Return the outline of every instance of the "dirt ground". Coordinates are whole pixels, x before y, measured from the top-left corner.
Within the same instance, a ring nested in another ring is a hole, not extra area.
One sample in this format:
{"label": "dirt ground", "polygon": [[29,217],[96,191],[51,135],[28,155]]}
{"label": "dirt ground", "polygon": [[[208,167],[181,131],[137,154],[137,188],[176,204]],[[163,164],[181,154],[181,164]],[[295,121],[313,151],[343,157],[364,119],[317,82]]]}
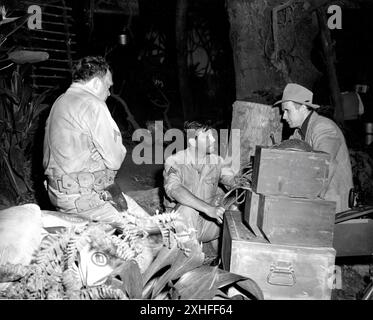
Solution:
{"label": "dirt ground", "polygon": [[371,273],[372,259],[362,264],[355,263],[354,265],[353,261],[349,264],[340,264],[341,269],[342,273],[341,282],[341,289],[337,289],[333,290],[332,295],[332,300],[360,300],[363,296],[365,290],[371,281]]}
{"label": "dirt ground", "polygon": [[132,158],[132,147],[127,147],[127,154],[125,159],[117,175],[116,181],[120,186],[123,192],[129,192],[142,190],[146,190],[162,186],[163,182],[162,172],[163,170],[163,165],[155,164],[135,164]]}

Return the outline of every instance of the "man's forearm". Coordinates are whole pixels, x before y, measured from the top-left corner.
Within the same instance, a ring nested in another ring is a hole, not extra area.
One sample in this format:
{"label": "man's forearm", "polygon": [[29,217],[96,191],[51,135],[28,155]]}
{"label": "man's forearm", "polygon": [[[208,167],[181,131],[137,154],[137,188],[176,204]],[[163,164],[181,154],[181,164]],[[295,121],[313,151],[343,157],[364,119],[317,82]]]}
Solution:
{"label": "man's forearm", "polygon": [[172,197],[178,202],[183,205],[189,206],[190,207],[196,210],[201,212],[206,213],[207,211],[211,206],[207,203],[194,195],[187,189],[184,187],[180,185],[175,188],[172,193]]}

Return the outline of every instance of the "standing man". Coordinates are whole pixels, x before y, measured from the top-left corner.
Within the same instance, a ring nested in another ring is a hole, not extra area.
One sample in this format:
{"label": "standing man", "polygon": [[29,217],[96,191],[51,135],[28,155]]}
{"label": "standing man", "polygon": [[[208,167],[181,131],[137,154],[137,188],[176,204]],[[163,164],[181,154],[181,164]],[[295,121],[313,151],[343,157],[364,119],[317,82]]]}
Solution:
{"label": "standing man", "polygon": [[[126,149],[122,143],[121,133],[111,115],[105,102],[110,93],[109,89],[113,85],[111,72],[109,66],[104,58],[91,56],[80,59],[74,67],[72,76],[73,82],[66,92],[59,97],[53,105],[46,124],[44,141],[43,164],[48,180],[47,187],[50,200],[57,210],[66,213],[76,213],[97,220],[109,222],[121,216],[111,203],[104,196],[104,190],[109,187],[115,186],[114,179],[126,155]],[[128,198],[122,199],[123,208]],[[131,203],[135,203],[133,199],[130,199]],[[119,190],[118,194],[122,195]]]}
{"label": "standing man", "polygon": [[213,249],[217,255],[218,242],[225,209],[216,201],[219,181],[228,186],[233,186],[235,181],[233,169],[226,165],[221,157],[213,153],[215,140],[210,126],[206,124],[202,124],[196,121],[185,123],[184,128],[187,134],[188,142],[188,148],[166,158],[164,169],[164,185],[166,194],[172,202],[170,206],[175,206],[176,211],[180,216],[182,223],[178,231],[194,231],[196,239],[200,242],[211,242]]}
{"label": "standing man", "polygon": [[325,117],[318,115],[314,110],[320,107],[312,103],[313,93],[305,87],[290,82],[285,88],[283,93],[282,100],[275,103],[275,105],[281,103],[283,112],[283,119],[288,122],[290,128],[295,128],[296,130],[294,134],[291,138],[301,139],[311,145],[314,150],[328,153],[331,157],[330,161],[328,183],[327,187],[320,196],[327,200],[336,201],[336,213],[341,212],[349,209],[348,200],[349,196],[349,192],[353,185],[351,165],[348,149],[343,134],[337,125],[331,120]]}

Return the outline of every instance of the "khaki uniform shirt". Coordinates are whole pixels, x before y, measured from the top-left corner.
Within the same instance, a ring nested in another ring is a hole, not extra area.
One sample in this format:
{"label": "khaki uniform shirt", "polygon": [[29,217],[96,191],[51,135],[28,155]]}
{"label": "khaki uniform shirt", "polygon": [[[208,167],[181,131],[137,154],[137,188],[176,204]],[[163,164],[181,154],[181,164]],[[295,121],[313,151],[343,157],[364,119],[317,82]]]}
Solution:
{"label": "khaki uniform shirt", "polygon": [[[118,170],[120,167],[126,155],[126,148],[123,146],[121,134],[105,103],[79,83],[73,83],[67,91],[57,99],[52,108],[46,124],[46,128],[44,142],[44,151],[43,164],[46,175],[59,176],[65,173],[80,172],[78,171],[92,172],[105,169]],[[94,151],[98,151],[103,159],[98,161],[91,160],[91,155]]]}
{"label": "khaki uniform shirt", "polygon": [[[46,175],[50,178],[60,178],[62,175],[81,172],[94,172],[109,169],[115,171],[120,168],[126,154],[126,149],[122,143],[121,134],[104,101],[99,98],[82,84],[74,82],[67,91],[57,99],[53,105],[46,124],[43,151],[43,164]],[[48,190],[51,201],[59,211],[70,212],[76,212],[75,202],[81,195],[77,193],[71,194],[64,194],[49,185]],[[105,203],[96,196],[91,206],[98,206]],[[91,156],[96,150],[101,156],[101,160],[93,160]]]}
{"label": "khaki uniform shirt", "polygon": [[180,151],[166,159],[164,167],[164,182],[165,192],[171,200],[174,200],[173,193],[176,185],[182,185],[197,197],[211,204],[214,202],[218,187],[218,183],[220,182],[226,185],[233,185],[235,173],[230,164],[225,162],[222,157],[215,154],[211,154],[208,156],[205,164],[197,164],[190,148]]}
{"label": "khaki uniform shirt", "polygon": [[[235,172],[230,165],[223,160],[220,156],[213,154],[209,155],[206,159],[206,163],[202,164],[196,163],[195,158],[191,149],[187,149],[178,152],[166,159],[164,173],[164,183],[165,191],[171,202],[169,202],[165,198],[165,205],[169,207],[173,207],[177,204],[174,198],[175,194],[175,187],[181,185],[197,197],[212,205],[219,205],[220,201],[218,193],[218,183],[220,182],[226,185],[233,185]],[[177,232],[189,232],[194,230],[197,241],[206,242],[217,239],[221,231],[221,226],[215,223],[215,221],[205,219],[199,212],[188,206],[182,205],[175,210],[180,215],[180,221],[174,224]]]}

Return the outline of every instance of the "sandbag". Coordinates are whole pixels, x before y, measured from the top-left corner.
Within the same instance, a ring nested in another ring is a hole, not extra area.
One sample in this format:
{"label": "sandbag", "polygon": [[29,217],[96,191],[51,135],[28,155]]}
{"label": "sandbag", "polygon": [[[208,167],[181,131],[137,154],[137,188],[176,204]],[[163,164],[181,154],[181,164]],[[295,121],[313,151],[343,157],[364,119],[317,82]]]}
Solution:
{"label": "sandbag", "polygon": [[41,211],[39,206],[35,204],[26,204],[24,205],[11,207],[0,211],[0,266],[7,263],[28,265],[31,261],[34,252],[38,249],[42,239],[47,234],[42,226]]}

